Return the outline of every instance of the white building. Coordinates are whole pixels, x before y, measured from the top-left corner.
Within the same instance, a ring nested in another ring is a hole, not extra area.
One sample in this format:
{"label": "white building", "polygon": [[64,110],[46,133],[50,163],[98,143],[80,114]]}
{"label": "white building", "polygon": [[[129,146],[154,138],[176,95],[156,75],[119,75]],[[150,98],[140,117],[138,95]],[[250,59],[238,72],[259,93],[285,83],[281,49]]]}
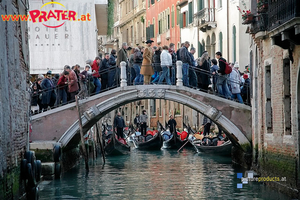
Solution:
{"label": "white building", "polygon": [[[84,1],[76,0],[59,0],[54,2],[47,0],[43,1],[37,0],[30,0],[29,5],[29,11],[36,10],[45,11],[49,14],[51,10],[68,10],[75,11],[77,15],[76,16],[75,21],[51,19],[45,22],[36,22],[28,21],[29,44],[30,56],[30,74],[45,74],[49,69],[54,73],[58,73],[62,72],[64,65],[68,65],[72,66],[76,64],[83,66],[87,59],[94,59],[98,54],[97,35],[104,35],[107,31],[107,0],[88,0]],[[47,27],[48,26],[58,26],[63,25],[55,28]],[[85,22],[83,15],[85,16]]]}
{"label": "white building", "polygon": [[[249,37],[245,34],[247,26],[242,25],[242,17],[237,8],[238,5],[242,10],[245,9],[242,3],[244,1],[232,0],[184,0],[177,4],[181,9],[181,42],[190,41],[196,49],[197,55],[199,58],[204,50],[208,51],[211,58],[215,58],[215,54],[217,51],[221,51],[225,59],[230,62],[238,61],[240,66],[240,70],[243,71],[245,66],[249,64],[250,51],[249,47],[250,41]],[[249,9],[249,5],[246,1],[246,8]]]}

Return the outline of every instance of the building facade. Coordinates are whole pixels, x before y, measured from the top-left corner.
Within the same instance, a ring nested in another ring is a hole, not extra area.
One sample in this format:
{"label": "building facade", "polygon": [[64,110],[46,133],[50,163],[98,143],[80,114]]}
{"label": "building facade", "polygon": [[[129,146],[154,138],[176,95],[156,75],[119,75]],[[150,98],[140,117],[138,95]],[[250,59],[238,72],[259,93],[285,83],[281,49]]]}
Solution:
{"label": "building facade", "polygon": [[[24,157],[24,153],[28,150],[29,144],[28,138],[29,130],[30,99],[29,86],[29,61],[28,38],[27,25],[25,21],[18,20],[20,21],[1,21],[0,38],[0,44],[2,48],[0,52],[1,67],[0,82],[1,85],[0,90],[0,167],[0,199],[20,199],[18,198],[24,195],[25,187],[20,177],[20,165],[21,161]],[[15,0],[4,0],[0,2],[0,15],[26,15],[28,7],[28,0],[23,1],[23,4]]]}
{"label": "building facade", "polygon": [[[65,9],[75,11],[78,19],[83,15],[90,15],[84,22],[83,20],[77,21],[63,21],[65,22],[62,26],[55,28],[50,28],[46,26],[56,26],[62,23],[52,19],[46,22],[42,23],[39,22],[35,23],[28,21],[29,44],[31,66],[30,71],[31,74],[45,74],[49,69],[54,73],[61,73],[65,65],[69,65],[72,66],[76,64],[83,66],[87,59],[93,59],[98,55],[97,38],[98,34],[102,35],[107,33],[107,18],[106,14],[107,10],[107,0],[95,0],[81,1],[77,0],[75,1],[59,0],[58,2],[64,5],[65,8],[57,4],[50,4],[43,7],[42,10],[46,11],[58,9],[64,10]],[[29,0],[30,10],[39,9],[46,3],[51,2],[49,1]]]}
{"label": "building facade", "polygon": [[178,8],[176,6],[177,0],[147,0],[146,23],[146,27],[147,39],[151,39],[154,41],[154,45],[158,46],[167,45],[171,43],[175,43],[175,49],[177,48],[180,41],[180,32],[178,20],[179,12]]}
{"label": "building facade", "polygon": [[146,11],[146,4],[145,0],[118,0],[119,8],[119,19],[115,17],[114,28],[114,38],[118,43],[118,48],[121,48],[122,43],[126,42],[129,46],[133,47],[137,47],[139,45],[143,45],[146,39],[145,27]]}
{"label": "building facade", "polygon": [[203,51],[208,51],[210,58],[215,58],[215,53],[218,51],[222,52],[224,58],[228,61],[233,63],[237,61],[240,65],[240,69],[242,72],[249,63],[250,52],[249,48],[250,40],[246,34],[245,34],[247,27],[242,25],[242,19],[237,7],[238,6],[244,9],[249,8],[248,2],[242,3],[242,1],[232,0],[223,1],[221,0],[183,0],[177,3],[177,5],[180,9],[181,42],[188,41],[196,48],[196,57],[201,57]]}
{"label": "building facade", "polygon": [[297,0],[273,1],[261,1],[251,0],[251,15],[247,17],[243,23],[248,25],[248,32],[253,40],[251,44],[251,60],[250,64],[251,72],[251,78],[253,90],[252,109],[252,117],[253,159],[253,167],[257,169],[263,176],[277,176],[286,177],[286,181],[280,182],[266,182],[271,185],[291,195],[295,198],[299,198],[298,194],[300,189],[299,174],[299,159],[300,145],[299,141],[300,85],[300,17],[300,2]]}

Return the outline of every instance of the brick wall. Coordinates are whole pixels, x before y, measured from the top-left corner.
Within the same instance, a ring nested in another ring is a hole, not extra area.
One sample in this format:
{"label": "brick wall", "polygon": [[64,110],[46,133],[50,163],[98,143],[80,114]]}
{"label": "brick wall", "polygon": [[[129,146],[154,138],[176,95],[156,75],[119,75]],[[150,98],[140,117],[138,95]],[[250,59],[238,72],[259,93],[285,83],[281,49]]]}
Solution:
{"label": "brick wall", "polygon": [[[27,142],[29,113],[29,97],[27,80],[29,80],[29,68],[27,63],[28,59],[28,46],[26,28],[26,22],[3,22],[1,19],[0,40],[1,49],[0,54],[0,63],[1,67],[0,80],[0,199],[17,199],[22,192],[20,188],[22,188],[19,176],[19,166],[20,160],[27,146]],[[21,14],[25,13],[24,5],[15,0],[2,0],[0,3],[0,15],[7,14]],[[27,1],[22,1],[26,4]]]}
{"label": "brick wall", "polygon": [[[254,108],[258,114],[253,116],[258,126],[258,133],[253,133],[253,139],[258,141],[256,148],[258,148],[258,163],[254,166],[262,176],[269,176],[286,177],[287,182],[273,183],[266,183],[274,186],[280,190],[288,193],[293,191],[289,189],[298,189],[297,180],[297,167],[299,159],[298,153],[298,132],[297,93],[299,63],[300,55],[300,46],[296,44],[294,51],[293,51],[294,63],[290,63],[290,75],[289,79],[291,88],[291,135],[285,134],[284,117],[284,83],[283,60],[289,57],[288,51],[276,45],[271,45],[271,39],[267,37],[267,39],[260,41],[260,47],[258,55],[260,61],[257,67],[258,76],[257,81],[258,88],[257,97],[252,101],[257,101],[258,107]],[[266,79],[266,73],[265,66],[271,64],[271,85],[272,127],[272,131],[268,133],[265,121],[268,116],[266,112],[266,87],[265,83]]]}

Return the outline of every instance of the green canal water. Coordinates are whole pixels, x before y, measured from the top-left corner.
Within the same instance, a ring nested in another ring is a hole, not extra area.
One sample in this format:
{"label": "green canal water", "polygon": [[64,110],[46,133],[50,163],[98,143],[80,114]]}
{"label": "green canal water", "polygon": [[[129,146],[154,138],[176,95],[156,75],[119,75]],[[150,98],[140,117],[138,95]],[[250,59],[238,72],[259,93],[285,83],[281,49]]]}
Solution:
{"label": "green canal water", "polygon": [[290,198],[257,182],[250,182],[247,184],[243,184],[243,188],[237,188],[237,184],[242,182],[237,177],[237,173],[244,173],[244,169],[233,167],[233,166],[230,158],[221,157],[202,154],[197,154],[191,149],[185,149],[180,153],[174,150],[164,150],[152,152],[133,150],[129,155],[116,157],[108,157],[104,166],[100,157],[95,161],[90,163],[90,172],[87,174],[85,170],[84,162],[64,174],[60,180],[46,181],[42,182],[39,186],[40,191],[39,194],[41,200],[58,199],[111,199],[115,200],[122,199],[151,199],[155,200],[162,199],[235,199],[239,200],[246,199],[264,199],[268,200],[279,199],[290,199]]}

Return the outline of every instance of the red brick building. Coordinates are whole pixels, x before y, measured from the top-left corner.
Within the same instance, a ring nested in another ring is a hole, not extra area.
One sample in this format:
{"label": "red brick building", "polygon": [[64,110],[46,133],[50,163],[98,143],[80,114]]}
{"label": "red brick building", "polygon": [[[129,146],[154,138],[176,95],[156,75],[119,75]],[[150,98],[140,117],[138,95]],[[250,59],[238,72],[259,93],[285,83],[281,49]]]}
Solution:
{"label": "red brick building", "polygon": [[180,38],[179,15],[179,11],[176,6],[177,0],[147,0],[146,4],[146,35],[147,39],[151,39],[154,41],[154,45],[158,46],[167,45],[171,43],[175,43],[175,49],[177,49],[180,43]]}

